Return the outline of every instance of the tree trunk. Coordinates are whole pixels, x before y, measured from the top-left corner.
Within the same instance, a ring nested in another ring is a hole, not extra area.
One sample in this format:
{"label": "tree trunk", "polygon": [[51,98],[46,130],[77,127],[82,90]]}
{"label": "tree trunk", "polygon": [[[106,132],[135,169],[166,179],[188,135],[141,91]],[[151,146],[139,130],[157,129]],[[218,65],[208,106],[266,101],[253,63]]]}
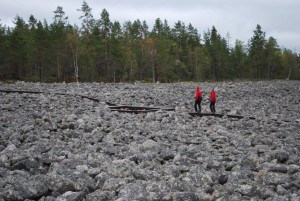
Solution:
{"label": "tree trunk", "polygon": [[291,68],[290,66],[289,71],[289,72],[287,80],[290,80]]}
{"label": "tree trunk", "polygon": [[61,77],[60,72],[60,61],[59,54],[57,51],[57,81],[59,82]]}

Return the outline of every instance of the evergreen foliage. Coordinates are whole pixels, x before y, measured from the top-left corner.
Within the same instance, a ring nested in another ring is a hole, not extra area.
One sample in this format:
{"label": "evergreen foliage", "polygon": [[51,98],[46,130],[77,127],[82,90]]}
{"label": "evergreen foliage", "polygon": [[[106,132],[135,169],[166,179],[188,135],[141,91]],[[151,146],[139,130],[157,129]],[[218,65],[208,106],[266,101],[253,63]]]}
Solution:
{"label": "evergreen foliage", "polygon": [[236,40],[232,49],[228,40],[220,35],[215,26],[204,32],[202,38],[197,29],[191,24],[186,25],[181,21],[176,22],[173,27],[169,26],[168,21],[157,18],[151,30],[145,21],[136,20],[132,22],[127,20],[122,24],[117,21],[111,23],[109,13],[105,8],[100,14],[100,19],[95,19],[92,14],[92,8],[84,1],[79,10],[82,22],[81,27],[70,25],[62,7],[58,6],[54,13],[53,21],[49,26],[47,21],[41,22],[31,15],[26,23],[21,17],[16,16],[13,28],[5,26],[0,22],[0,80],[20,80],[50,82],[98,81],[111,82],[132,82],[136,80],[150,82],[204,81],[209,80],[219,81],[224,80],[242,80],[246,79],[253,80],[278,79],[300,79],[300,55],[287,49],[280,49],[275,38],[271,37],[267,38],[260,25],[256,26],[253,35],[246,45],[241,40]]}

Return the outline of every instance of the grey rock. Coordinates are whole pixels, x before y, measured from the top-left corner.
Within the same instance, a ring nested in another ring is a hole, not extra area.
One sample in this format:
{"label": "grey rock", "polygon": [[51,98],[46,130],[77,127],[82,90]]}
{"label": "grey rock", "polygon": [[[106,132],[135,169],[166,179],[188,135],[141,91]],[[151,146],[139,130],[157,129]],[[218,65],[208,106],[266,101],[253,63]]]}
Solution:
{"label": "grey rock", "polygon": [[262,180],[261,180],[264,185],[272,185],[276,186],[282,184],[290,183],[291,181],[291,179],[289,175],[285,174],[271,172],[267,172],[262,178]]}
{"label": "grey rock", "polygon": [[132,176],[132,165],[131,167],[132,162],[128,160],[116,160],[111,163],[111,164],[107,169],[107,173],[112,176],[115,177],[121,178],[130,177]]}
{"label": "grey rock", "polygon": [[[200,117],[193,117],[188,114],[192,109],[194,92],[196,83],[165,83],[153,84],[137,82],[133,84],[125,83],[40,83],[17,82],[12,84],[1,83],[0,89],[38,90],[46,93],[40,94],[0,93],[1,112],[0,117],[0,200],[38,200],[43,201],[66,200],[169,200],[249,200],[253,201],[270,200],[299,200],[300,179],[299,121],[300,93],[293,93],[299,91],[299,81],[256,81],[234,82],[200,83],[203,95],[208,95],[213,85],[217,91],[217,113],[245,115],[243,119],[221,118],[208,116]],[[123,105],[146,106],[165,108],[174,108],[174,111],[160,111],[136,114],[112,112],[107,102]],[[203,111],[207,112],[209,102],[205,98],[202,102]],[[85,98],[81,98],[82,95],[100,100],[98,102]],[[69,94],[58,96],[59,92]]]}
{"label": "grey rock", "polygon": [[0,152],[2,152],[5,148],[5,146],[1,144],[0,145]]}
{"label": "grey rock", "polygon": [[211,196],[205,196],[205,194],[200,192],[168,192],[170,193],[165,193],[161,195],[159,199],[154,199],[156,200],[169,201],[182,200],[186,200],[197,201],[204,200],[205,198],[209,200],[213,200],[209,197]]}
{"label": "grey rock", "polygon": [[66,192],[60,196],[59,196],[55,199],[58,201],[79,201],[83,200],[84,196],[85,198],[85,193],[83,192],[76,192],[68,191]]}
{"label": "grey rock", "polygon": [[12,165],[12,170],[25,170],[32,173],[36,173],[40,171],[40,166],[39,162],[33,159],[27,158],[20,160],[16,162],[16,163]]}
{"label": "grey rock", "polygon": [[99,200],[103,201],[107,201],[116,200],[116,197],[115,192],[111,191],[106,191],[99,189],[95,191],[94,192],[87,195],[85,199],[87,201],[99,201]]}
{"label": "grey rock", "polygon": [[276,190],[276,192],[280,195],[286,195],[290,194],[290,192],[280,185],[277,185]]}
{"label": "grey rock", "polygon": [[56,191],[62,193],[64,193],[70,191],[74,191],[76,190],[74,184],[74,182],[70,179],[63,175],[53,174],[54,173],[49,173],[46,175],[46,179],[45,182],[48,189],[52,191]]}
{"label": "grey rock", "polygon": [[123,179],[117,178],[108,178],[104,183],[102,189],[106,191],[115,191],[119,189],[119,188],[125,184],[125,181]]}
{"label": "grey rock", "polygon": [[264,163],[258,166],[260,167],[258,168],[265,169],[270,172],[285,173],[289,172],[288,171],[288,167],[284,165],[275,163],[271,163],[265,162],[267,163]]}
{"label": "grey rock", "polygon": [[8,200],[12,199],[13,200],[37,199],[38,199],[43,196],[47,196],[49,193],[47,186],[45,184],[45,177],[42,175],[36,175],[31,178],[25,182],[14,185],[7,184],[3,189],[3,193],[4,199]]}
{"label": "grey rock", "polygon": [[228,179],[228,175],[226,174],[221,174],[218,179],[218,183],[222,185],[226,183]]}
{"label": "grey rock", "polygon": [[125,200],[139,200],[141,201],[146,199],[148,195],[148,194],[145,188],[145,185],[144,185],[140,183],[129,183],[131,184],[126,184],[121,187],[118,196],[119,198],[123,198]]}
{"label": "grey rock", "polygon": [[276,160],[280,163],[285,163],[289,158],[289,154],[285,151],[275,151],[277,152],[273,153],[273,158],[278,159]]}

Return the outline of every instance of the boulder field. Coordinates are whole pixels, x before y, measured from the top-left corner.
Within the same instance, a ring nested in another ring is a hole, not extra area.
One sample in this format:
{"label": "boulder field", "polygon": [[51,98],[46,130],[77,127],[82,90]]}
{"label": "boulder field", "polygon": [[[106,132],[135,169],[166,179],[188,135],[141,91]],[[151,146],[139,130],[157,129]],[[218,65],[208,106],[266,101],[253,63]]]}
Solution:
{"label": "boulder field", "polygon": [[[19,82],[11,84],[0,83],[0,149],[0,201],[38,200],[43,201],[65,200],[86,201],[112,200],[123,201],[195,201],[199,200],[236,201],[245,200],[258,201],[262,200],[273,201],[300,201],[300,81],[260,81],[258,82],[176,83],[170,84],[161,83],[151,84],[137,82],[132,84],[124,83],[117,84],[95,83],[56,83],[52,84]],[[243,115],[242,119],[229,118],[225,115],[221,118],[213,116],[192,116],[195,90],[199,84],[203,93],[202,112],[210,113],[208,96],[212,87],[216,89],[217,97],[216,112],[222,114]],[[155,107],[161,108],[157,111],[136,114],[110,110],[109,104]],[[34,92],[38,91],[44,93],[22,93],[21,91]],[[172,108],[175,110],[168,111],[163,108]]]}

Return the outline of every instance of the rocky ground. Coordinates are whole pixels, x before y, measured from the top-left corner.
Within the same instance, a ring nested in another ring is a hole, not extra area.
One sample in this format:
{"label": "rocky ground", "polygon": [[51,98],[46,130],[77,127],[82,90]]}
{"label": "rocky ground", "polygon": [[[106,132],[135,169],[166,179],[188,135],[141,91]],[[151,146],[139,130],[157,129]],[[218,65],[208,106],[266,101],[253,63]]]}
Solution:
{"label": "rocky ground", "polygon": [[[192,117],[188,113],[193,111],[193,98],[196,87],[196,83],[158,84],[146,84],[140,83],[128,84],[81,83],[61,84],[28,83],[20,82],[12,84],[0,83],[0,90],[25,90],[46,92],[41,94],[0,92],[0,201],[25,200],[51,201],[56,200],[81,200],[90,201],[107,200],[130,201],[134,200],[145,201],[168,201],[199,200],[238,201],[243,200],[296,201],[300,199],[300,81],[272,81],[268,82],[239,82],[199,83],[203,93],[206,97],[213,86],[217,89],[217,113],[245,115],[244,119],[233,119],[226,117]],[[157,106],[163,108],[175,108],[174,112],[162,110],[141,114],[112,112],[106,102],[139,106]],[[208,102],[205,97],[202,104],[202,110],[208,113]],[[82,95],[99,100],[99,102],[77,96]],[[69,95],[58,95],[64,93]]]}

